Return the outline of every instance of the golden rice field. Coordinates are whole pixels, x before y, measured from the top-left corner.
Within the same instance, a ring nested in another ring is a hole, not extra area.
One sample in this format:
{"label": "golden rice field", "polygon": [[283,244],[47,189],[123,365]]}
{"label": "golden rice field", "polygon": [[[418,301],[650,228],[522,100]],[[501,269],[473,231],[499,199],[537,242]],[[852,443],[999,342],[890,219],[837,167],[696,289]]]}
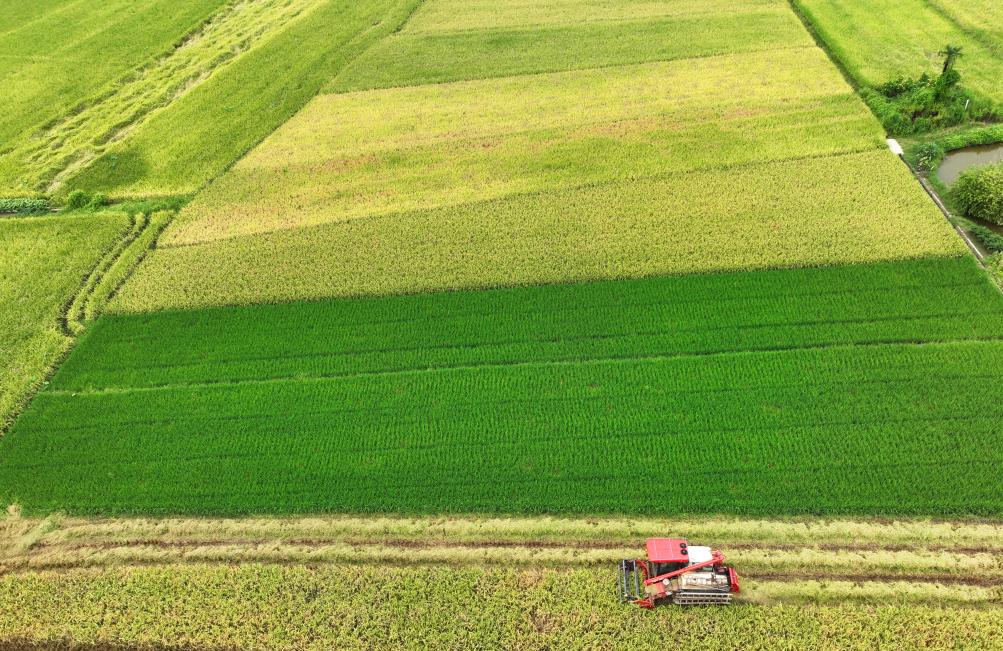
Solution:
{"label": "golden rice field", "polygon": [[[995,646],[1003,639],[998,628],[1002,574],[996,558],[1003,547],[1003,533],[998,525],[960,522],[899,521],[689,519],[677,520],[329,517],[285,519],[211,520],[24,519],[15,516],[0,521],[0,638],[36,645],[70,639],[80,643],[219,645],[246,648],[369,648],[376,646],[455,649],[482,646],[533,649],[591,641],[605,648],[648,648],[668,632],[679,648],[732,648],[739,637],[744,649],[880,646],[890,635],[902,646]],[[693,541],[715,541],[741,573],[743,586],[738,606],[711,610],[662,609],[652,613],[617,603],[614,565],[642,552],[644,538],[670,530]],[[156,617],[168,609],[175,617]]]}
{"label": "golden rice field", "polygon": [[[946,43],[964,47],[957,66],[976,100],[1003,98],[1003,6],[996,0],[47,0],[0,2],[0,419],[0,648],[165,649],[767,649],[1003,649],[1003,522],[992,474],[1000,451],[1003,298],[903,162],[888,151],[884,129],[854,88],[939,70]],[[678,536],[722,549],[743,580],[729,608],[644,610],[618,602],[616,563],[643,555],[647,537]],[[50,215],[78,189],[88,207]],[[999,255],[987,267],[1003,278]]]}
{"label": "golden rice field", "polygon": [[248,303],[745,269],[851,263],[954,254],[962,250],[934,207],[910,181],[907,170],[886,151],[878,125],[818,48],[804,48],[608,68],[320,96],[187,207],[113,307],[125,311]]}

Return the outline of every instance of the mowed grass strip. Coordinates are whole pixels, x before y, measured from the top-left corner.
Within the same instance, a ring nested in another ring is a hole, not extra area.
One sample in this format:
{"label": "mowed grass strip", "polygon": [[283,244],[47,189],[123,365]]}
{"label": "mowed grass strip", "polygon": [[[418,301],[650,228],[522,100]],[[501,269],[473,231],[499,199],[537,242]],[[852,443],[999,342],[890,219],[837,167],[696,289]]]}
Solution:
{"label": "mowed grass strip", "polygon": [[[875,86],[901,76],[918,76],[924,72],[933,75],[940,72],[944,58],[938,53],[948,44],[964,47],[964,55],[956,65],[967,87],[997,101],[1003,101],[1003,86],[999,81],[1003,74],[1003,52],[991,43],[989,47],[951,18],[935,9],[931,4],[941,4],[946,11],[954,11],[950,2],[931,3],[924,0],[870,0],[866,3],[835,0],[794,0],[828,47],[860,83]],[[993,8],[982,12],[977,4],[968,6],[964,14],[970,22],[975,14],[981,16],[981,25],[991,25]]]}
{"label": "mowed grass strip", "polygon": [[355,296],[653,276],[666,274],[843,264],[961,254],[964,246],[915,183],[905,166],[885,150],[864,153],[704,171],[507,198],[491,201],[231,239],[191,246],[158,248],[147,258],[110,307],[117,311],[137,311]]}
{"label": "mowed grass strip", "polygon": [[623,67],[612,69],[329,96],[318,99],[198,197],[164,239],[163,244],[183,244],[410,210],[438,207],[559,188],[813,155],[834,154],[884,147],[880,128],[818,49]]}
{"label": "mowed grass strip", "polygon": [[[1003,337],[1003,304],[995,288],[969,257],[826,268],[647,279],[275,305],[107,316],[94,325],[54,378],[50,390],[72,391],[394,372],[449,367],[708,353],[863,343],[932,341]],[[184,332],[184,337],[164,336]]]}
{"label": "mowed grass strip", "polygon": [[52,365],[68,348],[71,339],[57,327],[61,311],[80,288],[91,269],[128,229],[128,217],[120,212],[52,217],[0,218],[0,432],[10,423],[13,413],[23,405],[27,395],[40,385]]}
{"label": "mowed grass strip", "polygon": [[89,166],[67,179],[65,190],[79,189],[104,192],[117,197],[152,196],[194,193],[292,116],[350,61],[403,23],[419,0],[324,0],[320,6],[293,21],[288,27],[265,40],[172,104],[169,110],[158,112],[126,139],[111,146]]}
{"label": "mowed grass strip", "polygon": [[863,346],[648,359],[485,367],[330,379],[305,379],[76,394],[41,392],[0,445],[0,502],[18,503],[28,512],[194,514],[342,512],[615,513],[662,515],[688,513],[868,515],[999,516],[1003,511],[997,486],[985,480],[1000,465],[1000,403],[994,393],[971,388],[999,384],[1003,367],[1003,341],[938,344]]}
{"label": "mowed grass strip", "polygon": [[811,38],[788,7],[775,7],[756,12],[726,12],[690,17],[669,17],[623,22],[564,24],[508,29],[419,33],[399,32],[381,41],[345,69],[324,88],[330,92],[414,85],[639,63],[649,61],[679,59],[749,51],[812,46]]}

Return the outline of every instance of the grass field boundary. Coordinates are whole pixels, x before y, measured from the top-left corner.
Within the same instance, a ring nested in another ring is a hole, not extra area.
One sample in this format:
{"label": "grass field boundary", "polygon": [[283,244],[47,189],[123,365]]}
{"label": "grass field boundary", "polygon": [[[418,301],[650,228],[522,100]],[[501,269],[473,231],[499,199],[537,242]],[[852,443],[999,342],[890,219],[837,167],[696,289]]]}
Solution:
{"label": "grass field boundary", "polygon": [[147,216],[142,214],[129,214],[129,227],[123,238],[99,260],[85,279],[77,292],[66,303],[62,310],[59,321],[60,327],[64,335],[71,337],[78,335],[84,326],[85,307],[100,280],[116,262],[133,241],[143,232],[147,224]]}
{"label": "grass field boundary", "polygon": [[820,26],[807,9],[799,4],[798,0],[787,0],[791,10],[802,24],[818,48],[824,52],[830,61],[840,73],[843,78],[859,97],[862,84],[846,65],[842,57],[832,48],[822,32]]}

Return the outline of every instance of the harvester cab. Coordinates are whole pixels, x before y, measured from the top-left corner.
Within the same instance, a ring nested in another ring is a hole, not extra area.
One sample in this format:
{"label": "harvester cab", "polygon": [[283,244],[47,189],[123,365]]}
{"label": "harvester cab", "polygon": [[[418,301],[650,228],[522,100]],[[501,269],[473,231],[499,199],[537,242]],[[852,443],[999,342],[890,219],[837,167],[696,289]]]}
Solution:
{"label": "harvester cab", "polygon": [[685,539],[653,538],[647,541],[647,559],[623,560],[620,565],[621,602],[630,602],[646,608],[652,608],[661,603],[684,605],[721,605],[731,603],[732,595],[739,592],[738,576],[734,568],[724,565],[725,558],[719,551],[703,546],[690,546]]}

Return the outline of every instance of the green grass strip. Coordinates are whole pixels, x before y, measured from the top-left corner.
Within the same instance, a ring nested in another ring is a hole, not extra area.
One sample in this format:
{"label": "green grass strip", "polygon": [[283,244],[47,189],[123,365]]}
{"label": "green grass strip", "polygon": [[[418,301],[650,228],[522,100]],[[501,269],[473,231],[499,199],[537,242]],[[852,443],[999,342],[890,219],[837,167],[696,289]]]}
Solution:
{"label": "green grass strip", "polygon": [[854,267],[723,275],[116,317],[100,323],[0,445],[0,502],[16,502],[31,512],[125,513],[490,512],[959,515],[999,516],[1003,508],[994,485],[983,478],[1000,464],[1000,404],[991,387],[1003,378],[1002,299],[969,258]]}
{"label": "green grass strip", "polygon": [[382,41],[349,66],[324,89],[329,92],[413,85],[630,64],[660,60],[683,59],[729,53],[812,46],[811,40],[795,16],[784,6],[756,12],[677,18],[656,18],[633,22],[591,23],[510,29],[431,33],[401,32]]}

